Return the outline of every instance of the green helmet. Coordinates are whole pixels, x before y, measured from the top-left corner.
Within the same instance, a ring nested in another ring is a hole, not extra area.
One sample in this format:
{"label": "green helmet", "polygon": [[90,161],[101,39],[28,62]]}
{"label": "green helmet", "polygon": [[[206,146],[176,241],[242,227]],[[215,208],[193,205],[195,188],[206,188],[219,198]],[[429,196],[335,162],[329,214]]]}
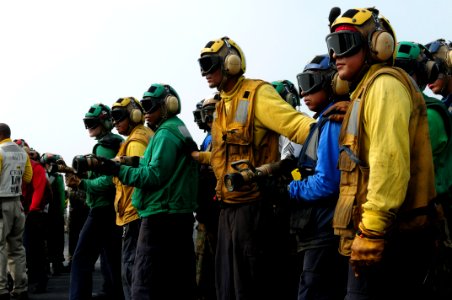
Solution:
{"label": "green helmet", "polygon": [[273,81],[271,84],[285,101],[295,108],[300,105],[300,101],[299,94],[297,90],[292,82],[288,80],[279,80],[277,81]]}
{"label": "green helmet", "polygon": [[434,82],[437,78],[440,71],[440,67],[427,48],[423,45],[418,43],[406,41],[402,41],[397,44],[396,53],[395,66],[399,67],[403,69],[412,76],[415,75],[416,81],[419,87],[423,90],[428,83]]}
{"label": "green helmet", "polygon": [[101,103],[96,104],[92,105],[86,114],[83,120],[85,125],[85,129],[91,129],[95,128],[100,125],[106,130],[110,132],[113,127],[110,107]]}
{"label": "green helmet", "polygon": [[49,153],[45,153],[41,155],[40,160],[41,164],[45,165],[46,164],[50,164],[60,162],[64,161],[63,160],[61,156],[57,154]]}
{"label": "green helmet", "polygon": [[178,94],[174,88],[167,84],[157,83],[153,83],[149,88],[143,95],[143,99],[140,101],[145,113],[151,113],[157,109],[158,107],[162,107],[166,110],[167,116],[173,116],[179,114],[181,111],[181,105],[180,98]]}

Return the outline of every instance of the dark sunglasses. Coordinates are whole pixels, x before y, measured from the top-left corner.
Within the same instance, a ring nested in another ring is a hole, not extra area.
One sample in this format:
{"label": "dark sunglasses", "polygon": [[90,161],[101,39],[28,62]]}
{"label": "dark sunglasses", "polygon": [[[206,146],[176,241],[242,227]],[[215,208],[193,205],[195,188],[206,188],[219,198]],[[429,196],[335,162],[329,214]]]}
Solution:
{"label": "dark sunglasses", "polygon": [[94,118],[84,118],[83,121],[86,129],[93,129],[99,126],[100,125],[100,121],[98,119]]}
{"label": "dark sunglasses", "polygon": [[161,103],[161,100],[153,97],[147,97],[140,100],[140,102],[143,108],[144,113],[146,114],[150,114],[154,112],[159,108],[159,104]]}
{"label": "dark sunglasses", "polygon": [[218,69],[221,65],[222,61],[221,57],[217,55],[209,55],[199,58],[198,60],[201,70],[202,76],[212,73]]}
{"label": "dark sunglasses", "polygon": [[111,112],[112,117],[115,122],[119,122],[125,119],[129,116],[127,109],[113,109]]}
{"label": "dark sunglasses", "polygon": [[319,73],[304,72],[297,75],[297,79],[300,91],[302,95],[312,93],[317,91],[321,89],[324,80],[324,76],[323,75]]}
{"label": "dark sunglasses", "polygon": [[357,53],[361,49],[363,45],[363,41],[360,33],[352,31],[338,31],[340,32],[335,32],[328,35],[327,34],[326,41],[329,55],[332,56],[333,52],[338,57],[346,57],[351,56]]}

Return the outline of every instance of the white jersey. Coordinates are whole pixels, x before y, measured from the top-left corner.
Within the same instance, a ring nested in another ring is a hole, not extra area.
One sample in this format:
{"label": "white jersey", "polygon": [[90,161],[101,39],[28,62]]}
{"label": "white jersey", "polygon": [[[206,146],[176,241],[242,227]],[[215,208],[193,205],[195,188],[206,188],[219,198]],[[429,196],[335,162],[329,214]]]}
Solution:
{"label": "white jersey", "polygon": [[22,193],[21,187],[22,185],[22,178],[24,173],[27,160],[27,153],[21,148],[13,142],[5,142],[0,145],[0,154],[3,159],[2,167],[0,177],[0,197],[9,197],[20,196]]}

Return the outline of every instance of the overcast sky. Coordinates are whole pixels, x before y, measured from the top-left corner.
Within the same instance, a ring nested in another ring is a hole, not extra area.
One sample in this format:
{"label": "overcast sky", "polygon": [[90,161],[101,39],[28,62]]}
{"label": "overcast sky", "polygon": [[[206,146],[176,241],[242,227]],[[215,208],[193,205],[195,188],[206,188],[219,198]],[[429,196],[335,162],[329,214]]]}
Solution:
{"label": "overcast sky", "polygon": [[193,121],[193,111],[197,102],[213,93],[200,73],[197,61],[201,50],[208,41],[227,35],[239,45],[245,53],[247,65],[246,77],[263,79],[269,81],[288,79],[296,84],[296,76],[314,55],[326,53],[325,37],[328,33],[328,15],[332,6],[339,6],[344,11],[350,8],[375,6],[391,22],[399,41],[417,41],[425,44],[438,38],[452,39],[452,24],[450,0],[434,1],[396,1],[392,0],[374,1],[236,0],[222,1],[208,0],[151,0],[103,1],[28,0],[24,1],[1,1],[0,8],[1,45],[0,50],[0,93],[1,100],[0,121],[10,125],[13,139],[22,138],[41,153],[48,152],[61,154],[69,165],[75,155],[90,153],[95,141],[89,137],[81,119],[92,104],[101,102],[110,106],[120,97],[134,96],[139,99],[152,83],[168,83],[176,89],[182,99],[182,118],[197,142],[201,143],[205,135]]}

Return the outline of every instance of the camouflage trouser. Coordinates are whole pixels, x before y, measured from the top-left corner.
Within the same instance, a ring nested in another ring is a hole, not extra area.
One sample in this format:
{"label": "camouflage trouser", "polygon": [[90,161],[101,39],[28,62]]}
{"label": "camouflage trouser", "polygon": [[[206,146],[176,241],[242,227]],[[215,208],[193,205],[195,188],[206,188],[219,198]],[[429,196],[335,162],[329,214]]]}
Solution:
{"label": "camouflage trouser", "polygon": [[196,273],[197,295],[198,299],[215,299],[215,271],[214,273],[215,257],[216,233],[208,232],[204,223],[198,223],[197,229],[195,253],[196,255]]}

